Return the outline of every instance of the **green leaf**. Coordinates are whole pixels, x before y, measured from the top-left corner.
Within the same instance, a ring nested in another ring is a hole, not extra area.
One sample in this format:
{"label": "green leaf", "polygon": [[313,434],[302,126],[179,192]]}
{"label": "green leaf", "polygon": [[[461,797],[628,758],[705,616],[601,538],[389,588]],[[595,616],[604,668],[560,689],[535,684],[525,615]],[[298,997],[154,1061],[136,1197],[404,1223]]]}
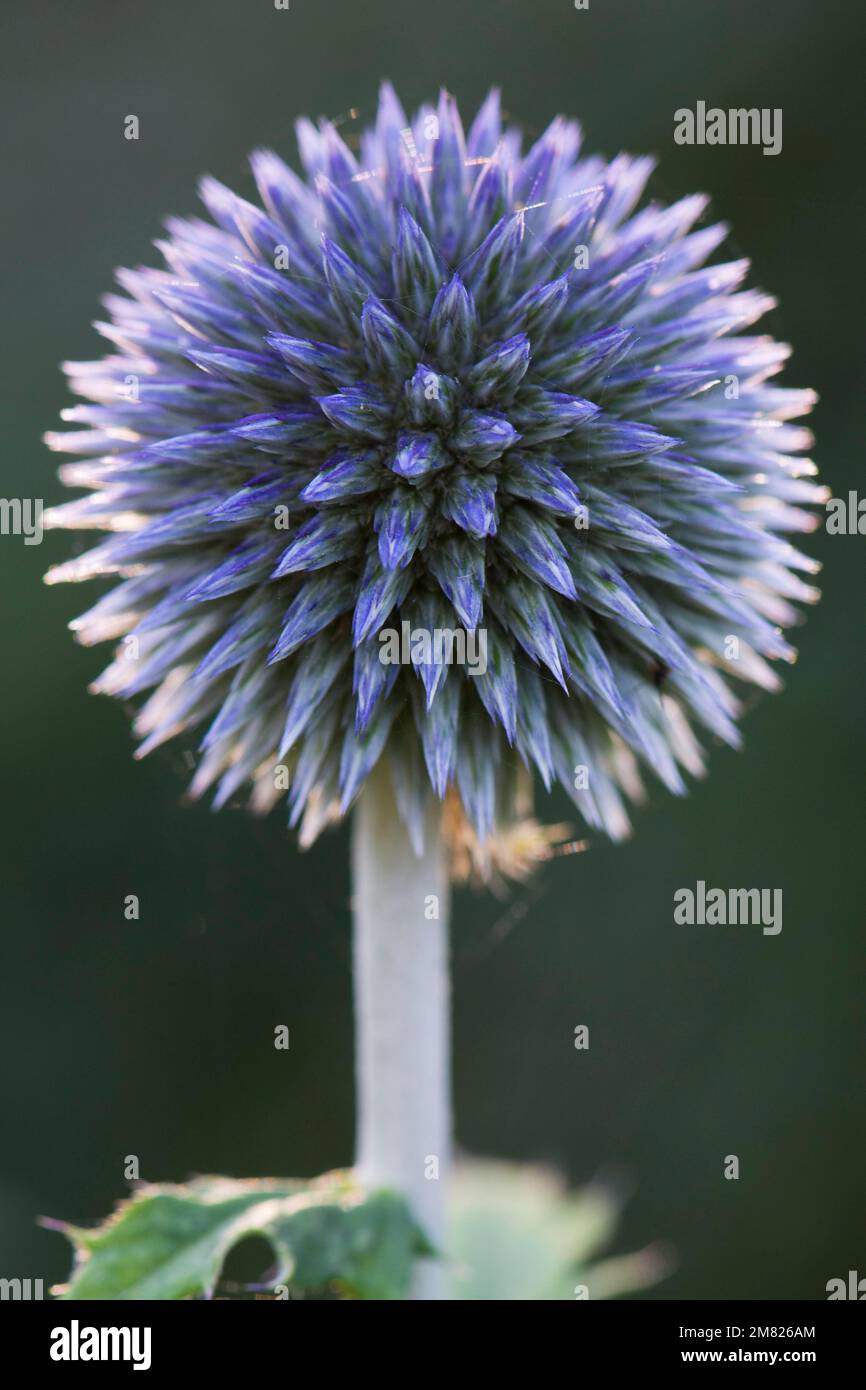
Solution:
{"label": "green leaf", "polygon": [[664,1251],[655,1246],[626,1256],[594,1262],[595,1254],[612,1239],[619,1221],[620,1203],[610,1188],[597,1183],[568,1194],[557,1175],[543,1168],[475,1160],[458,1165],[453,1182],[448,1250],[452,1272],[452,1298],[463,1300],[572,1300],[576,1298],[604,1299],[651,1285],[667,1274],[670,1264]]}
{"label": "green leaf", "polygon": [[[368,1300],[397,1300],[406,1296],[414,1261],[434,1254],[401,1195],[387,1190],[365,1191],[348,1169],[309,1181],[237,1180],[203,1176],[185,1185],[143,1185],[102,1225],[92,1230],[61,1226],[76,1248],[76,1259],[70,1284],[59,1292],[64,1299],[152,1300],[212,1296],[229,1250],[249,1235],[266,1238],[275,1256],[271,1284],[307,1291],[333,1290],[344,1297]],[[452,1182],[447,1256],[453,1298],[468,1300],[560,1300],[608,1298],[651,1285],[667,1274],[670,1261],[657,1246],[600,1261],[598,1255],[616,1233],[621,1205],[611,1188],[598,1183],[569,1194],[555,1174],[540,1168],[479,1161],[459,1164]]]}
{"label": "green leaf", "polygon": [[268,1180],[248,1181],[203,1177],[181,1186],[144,1185],[101,1226],[87,1231],[67,1225],[61,1228],[75,1246],[76,1258],[71,1282],[60,1294],[67,1299],[153,1300],[212,1295],[228,1252],[244,1237],[259,1234],[271,1243],[278,1267],[272,1283],[310,1291],[334,1287],[349,1298],[387,1300],[404,1297],[415,1258],[433,1253],[400,1194],[384,1190],[365,1192],[348,1172],[335,1172],[308,1182]]}

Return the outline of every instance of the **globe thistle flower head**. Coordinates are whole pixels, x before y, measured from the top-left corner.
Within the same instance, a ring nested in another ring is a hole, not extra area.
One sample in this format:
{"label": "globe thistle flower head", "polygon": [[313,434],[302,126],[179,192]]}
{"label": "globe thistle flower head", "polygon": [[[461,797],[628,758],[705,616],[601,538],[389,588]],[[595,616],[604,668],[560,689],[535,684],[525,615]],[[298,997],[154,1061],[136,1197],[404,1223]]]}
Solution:
{"label": "globe thistle flower head", "polygon": [[[813,393],[772,385],[789,349],[750,330],[773,301],[744,284],[746,261],[708,263],[727,230],[703,220],[705,198],[641,204],[652,161],[582,155],[579,126],[559,118],[529,147],[503,121],[494,91],[465,132],[449,94],[410,121],[385,84],[375,122],[352,151],[332,124],[297,124],[303,178],[268,150],[251,157],[259,202],[246,201],[210,177],[200,187],[209,220],[172,218],[158,247],[166,268],[121,271],[99,330],[112,346],[102,361],[66,364],[71,387],[85,402],[63,413],[78,429],[48,436],[51,446],[76,456],[61,476],[90,494],[50,512],[49,525],[107,530],[103,543],[49,572],[49,581],[109,576],[114,585],[73,627],[82,643],[122,639],[94,690],[145,700],[134,719],[142,755],[188,729],[202,731],[193,794],[214,790],[217,807],[251,783],[253,805],[264,811],[285,795],[304,842],[348,809],[377,762],[387,760],[402,818],[417,840],[430,790],[452,800],[478,846],[515,823],[530,774],[565,787],[588,824],[620,838],[647,769],[675,794],[702,768],[701,735],[738,745],[736,680],[777,688],[772,662],[794,656],[781,631],[817,593],[802,577],[815,568],[787,539],[814,524],[806,507],[824,499],[804,456],[811,435],[793,421],[811,408]],[[448,641],[485,634],[485,661],[460,666]],[[403,660],[381,659],[397,633]]]}

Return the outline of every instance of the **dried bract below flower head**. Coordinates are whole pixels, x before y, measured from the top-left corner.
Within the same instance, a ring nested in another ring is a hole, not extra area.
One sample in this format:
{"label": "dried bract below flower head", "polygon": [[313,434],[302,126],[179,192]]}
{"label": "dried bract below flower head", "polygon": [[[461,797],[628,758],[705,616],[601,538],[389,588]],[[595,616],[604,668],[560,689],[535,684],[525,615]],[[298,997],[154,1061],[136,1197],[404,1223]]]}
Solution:
{"label": "dried bract below flower head", "polygon": [[559,118],[525,153],[491,93],[466,134],[450,95],[408,121],[391,87],[383,87],[375,126],[362,134],[358,158],[330,123],[297,125],[304,179],[268,151],[251,158],[261,207],[207,178],[200,191],[211,221],[171,219],[159,247],[167,269],[123,271],[99,329],[114,347],[103,361],[67,364],[72,389],[87,401],[64,414],[81,429],[48,437],[53,447],[79,457],[62,469],[64,481],[92,492],[48,514],[53,525],[109,530],[106,542],[50,572],[51,581],[113,575],[116,585],[73,625],[81,642],[123,639],[96,689],[125,697],[151,692],[135,720],[142,754],[195,725],[204,729],[193,794],[215,787],[217,806],[252,781],[254,806],[266,810],[287,790],[291,819],[308,839],[351,804],[375,763],[388,759],[402,817],[417,838],[430,788],[457,796],[478,846],[513,825],[521,769],[565,786],[588,824],[619,838],[629,829],[624,799],[639,797],[641,764],[677,794],[702,762],[693,726],[736,745],[734,677],[775,689],[771,660],[794,655],[779,631],[816,592],[800,576],[814,569],[785,539],[813,524],[801,505],[823,500],[804,457],[810,434],[788,421],[809,411],[813,394],[769,385],[789,350],[748,330],[772,302],[743,284],[745,261],[705,265],[726,235],[722,225],[701,224],[703,197],[639,208],[651,160],[582,156],[579,126]]}

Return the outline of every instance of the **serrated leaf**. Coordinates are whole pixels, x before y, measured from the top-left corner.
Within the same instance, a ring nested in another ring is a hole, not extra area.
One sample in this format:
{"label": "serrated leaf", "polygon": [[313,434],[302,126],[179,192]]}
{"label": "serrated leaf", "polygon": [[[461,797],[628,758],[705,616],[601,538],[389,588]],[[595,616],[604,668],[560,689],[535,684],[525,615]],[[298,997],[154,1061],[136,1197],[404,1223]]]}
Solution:
{"label": "serrated leaf", "polygon": [[299,1290],[334,1288],[356,1299],[392,1300],[404,1297],[415,1258],[433,1253],[400,1194],[384,1190],[365,1192],[348,1172],[336,1172],[308,1182],[267,1180],[249,1181],[204,1177],[185,1185],[150,1185],[141,1187],[102,1225],[92,1230],[61,1227],[76,1248],[76,1259],[71,1282],[62,1292],[63,1299],[166,1300],[212,1295],[229,1250],[248,1235],[259,1235],[271,1243],[277,1266],[273,1284],[285,1283]]}

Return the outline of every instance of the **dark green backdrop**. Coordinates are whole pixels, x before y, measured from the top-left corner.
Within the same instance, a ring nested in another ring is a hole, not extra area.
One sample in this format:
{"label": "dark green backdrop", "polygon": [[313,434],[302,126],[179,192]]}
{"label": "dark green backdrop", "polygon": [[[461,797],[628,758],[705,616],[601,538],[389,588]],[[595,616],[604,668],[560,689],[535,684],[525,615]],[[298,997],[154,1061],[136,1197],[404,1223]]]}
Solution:
{"label": "dark green backdrop", "polygon": [[[67,401],[57,363],[104,350],[89,325],[115,266],[147,261],[164,213],[194,211],[196,177],[206,170],[244,189],[246,152],[263,143],[294,155],[290,125],[297,114],[371,113],[379,77],[390,74],[410,106],[446,83],[469,112],[495,81],[514,117],[535,133],[559,110],[583,119],[589,147],[657,152],[662,197],[707,189],[762,286],[782,300],[768,327],[797,347],[788,382],[819,389],[817,458],[835,494],[863,485],[862,18],[853,3],[798,0],[595,0],[580,14],[569,0],[293,0],[285,13],[266,0],[20,2],[3,6],[3,96],[3,495],[62,497],[40,435]],[[630,844],[560,861],[509,903],[460,895],[453,924],[458,1138],[472,1152],[556,1161],[578,1182],[609,1161],[624,1165],[636,1184],[620,1248],[663,1236],[678,1249],[679,1270],[654,1296],[823,1298],[827,1279],[866,1266],[863,1111],[863,538],[821,533],[808,545],[824,562],[824,600],[798,639],[802,653],[781,698],[758,700],[746,723],[746,753],[715,752],[710,777],[682,802],[654,793]],[[0,537],[4,731],[0,1080],[0,1276],[63,1278],[68,1266],[63,1240],[33,1225],[38,1213],[93,1220],[123,1192],[123,1155],[139,1154],[144,1177],[175,1180],[197,1171],[309,1174],[348,1160],[353,1139],[347,840],[343,831],[300,856],[276,816],[265,823],[181,803],[188,772],[180,751],[134,765],[125,712],[85,693],[105,654],[76,648],[64,628],[92,593],[42,587],[40,573],[71,550],[68,537],[50,534],[40,548]],[[701,877],[711,884],[782,886],[785,910],[782,936],[763,938],[758,928],[683,928],[672,924],[672,891]],[[774,159],[753,149],[674,146],[673,110],[696,103],[784,108],[784,150]],[[274,1052],[273,1026],[291,1026],[291,1052]],[[123,920],[125,894],[141,895],[141,922]],[[740,1155],[741,1181],[722,1180],[725,1154]],[[126,113],[141,117],[140,142],[121,138]],[[590,1024],[590,1052],[573,1050],[575,1024]]]}

